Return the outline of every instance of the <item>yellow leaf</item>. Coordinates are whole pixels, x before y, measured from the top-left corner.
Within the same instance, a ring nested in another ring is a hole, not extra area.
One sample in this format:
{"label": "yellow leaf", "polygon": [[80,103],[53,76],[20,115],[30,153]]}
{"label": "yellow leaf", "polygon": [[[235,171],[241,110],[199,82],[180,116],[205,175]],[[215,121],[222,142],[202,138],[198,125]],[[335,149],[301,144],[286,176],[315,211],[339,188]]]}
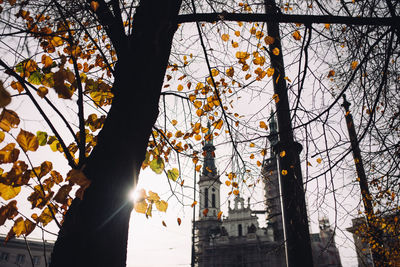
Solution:
{"label": "yellow leaf", "polygon": [[235,34],[238,38],[240,35],[240,31],[235,31],[234,35]]}
{"label": "yellow leaf", "polygon": [[202,106],[202,102],[197,100],[195,101],[194,101],[193,105],[198,109]]}
{"label": "yellow leaf", "polygon": [[157,174],[161,174],[163,172],[164,168],[164,162],[162,158],[158,157],[156,158],[154,158],[150,163],[150,168]]}
{"label": "yellow leaf", "polygon": [[220,72],[216,69],[212,69],[211,72],[212,76],[214,77],[218,75],[219,73]]}
{"label": "yellow leaf", "polygon": [[196,141],[200,141],[201,140],[201,136],[202,135],[199,134],[195,135],[195,139]]}
{"label": "yellow leaf", "polygon": [[178,179],[179,175],[179,170],[176,168],[171,169],[173,170],[168,170],[167,173],[167,177],[172,180],[175,181]]}
{"label": "yellow leaf", "polygon": [[183,85],[179,84],[177,88],[178,91],[182,91],[183,89]]}
{"label": "yellow leaf", "polygon": [[239,59],[245,60],[249,58],[250,54],[246,52],[236,52],[236,58]]}
{"label": "yellow leaf", "polygon": [[134,208],[136,212],[145,214],[147,210],[147,202],[144,200],[143,200],[139,202],[135,202],[134,204]]}
{"label": "yellow leaf", "polygon": [[301,40],[301,36],[299,31],[297,29],[292,35],[295,40]]}
{"label": "yellow leaf", "polygon": [[177,123],[177,121],[176,120],[172,120],[171,122],[174,127]]}
{"label": "yellow leaf", "polygon": [[317,158],[316,160],[318,164],[319,162],[319,165],[322,161],[322,159],[321,158]]}
{"label": "yellow leaf", "polygon": [[262,163],[259,161],[257,161],[257,166],[260,167],[262,166]]}
{"label": "yellow leaf", "polygon": [[11,96],[9,92],[4,88],[3,83],[4,82],[0,81],[0,108],[3,108],[9,104],[10,104],[11,100]]}
{"label": "yellow leaf", "polygon": [[63,43],[63,42],[62,38],[56,36],[54,37],[53,37],[51,41],[50,41],[53,46],[57,47],[62,45]]}
{"label": "yellow leaf", "polygon": [[228,41],[229,39],[229,34],[222,34],[221,39],[224,41]]}
{"label": "yellow leaf", "polygon": [[358,66],[358,61],[352,61],[351,65],[351,69],[353,70],[357,68],[356,67]]}
{"label": "yellow leaf", "polygon": [[271,67],[267,69],[267,76],[269,77],[273,76],[274,72],[274,68],[271,68]]}
{"label": "yellow leaf", "polygon": [[280,153],[280,157],[285,157],[286,153],[285,151],[281,151]]}
{"label": "yellow leaf", "polygon": [[156,201],[155,204],[156,208],[161,212],[166,212],[166,211],[168,207],[168,203],[166,201],[162,200],[160,201]]}
{"label": "yellow leaf", "polygon": [[96,12],[97,8],[98,10],[99,5],[100,4],[96,1],[91,1],[91,6],[92,10]]}
{"label": "yellow leaf", "polygon": [[279,56],[280,50],[278,48],[274,48],[272,51],[273,54],[277,56],[278,54]]}
{"label": "yellow leaf", "polygon": [[43,53],[41,60],[41,61],[45,68],[46,68],[50,67],[53,63],[53,62],[52,58],[44,54]]}
{"label": "yellow leaf", "polygon": [[254,146],[255,148],[255,144],[254,143],[250,143],[250,145],[249,146],[253,148]]}
{"label": "yellow leaf", "polygon": [[192,209],[198,202],[196,201],[195,201],[191,204]]}
{"label": "yellow leaf", "polygon": [[233,48],[237,48],[238,47],[238,43],[233,41],[232,42],[232,46]]}
{"label": "yellow leaf", "polygon": [[4,139],[5,137],[5,133],[2,131],[0,131],[0,144]]}
{"label": "yellow leaf", "polygon": [[235,195],[239,195],[239,190],[235,189],[237,190],[233,190],[233,194]]}
{"label": "yellow leaf", "polygon": [[25,152],[30,151],[36,151],[39,145],[38,141],[35,135],[27,131],[25,131],[21,129],[19,135],[18,133],[17,139],[16,139],[18,143]]}
{"label": "yellow leaf", "polygon": [[5,200],[9,200],[13,198],[19,194],[21,190],[21,187],[16,187],[5,185],[1,183],[0,184],[0,196]]}
{"label": "yellow leaf", "polygon": [[232,77],[233,77],[234,73],[234,69],[235,68],[231,67],[227,69],[226,72],[227,76]]}
{"label": "yellow leaf", "polygon": [[283,176],[287,175],[288,171],[287,173],[287,170],[282,170],[282,172],[281,172]]}
{"label": "yellow leaf", "polygon": [[231,185],[231,181],[227,180],[228,181],[225,181],[226,186],[230,186]]}
{"label": "yellow leaf", "polygon": [[147,200],[151,202],[155,202],[160,200],[160,198],[158,194],[154,192],[150,191],[149,190]]}
{"label": "yellow leaf", "polygon": [[217,120],[219,121],[213,123],[213,126],[217,129],[221,129],[223,124],[223,120],[221,119]]}

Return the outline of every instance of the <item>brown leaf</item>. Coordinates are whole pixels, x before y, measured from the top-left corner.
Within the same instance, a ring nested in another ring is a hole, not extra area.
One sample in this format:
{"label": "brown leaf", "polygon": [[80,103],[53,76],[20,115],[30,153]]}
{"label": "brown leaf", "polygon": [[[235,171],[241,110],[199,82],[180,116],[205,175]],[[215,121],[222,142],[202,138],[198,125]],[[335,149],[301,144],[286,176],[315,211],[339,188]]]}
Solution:
{"label": "brown leaf", "polygon": [[13,219],[17,214],[18,216],[17,202],[16,200],[12,200],[6,205],[1,207],[0,210],[0,226],[4,224],[7,219]]}
{"label": "brown leaf", "polygon": [[16,128],[19,125],[20,121],[18,114],[11,110],[3,109],[2,113],[0,115],[0,128],[7,132],[12,128]]}

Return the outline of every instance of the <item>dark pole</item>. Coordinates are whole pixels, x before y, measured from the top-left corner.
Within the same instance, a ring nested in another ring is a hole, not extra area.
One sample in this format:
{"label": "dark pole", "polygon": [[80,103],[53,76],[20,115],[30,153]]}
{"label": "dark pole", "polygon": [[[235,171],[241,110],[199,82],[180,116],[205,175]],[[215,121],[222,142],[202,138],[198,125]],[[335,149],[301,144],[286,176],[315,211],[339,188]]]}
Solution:
{"label": "dark pole", "polygon": [[[268,35],[275,39],[274,43],[269,45],[271,64],[275,71],[273,75],[273,84],[275,96],[279,136],[279,143],[274,147],[278,160],[278,165],[282,207],[282,215],[285,241],[286,261],[288,267],[299,266],[313,266],[312,252],[310,238],[308,221],[303,183],[301,170],[299,153],[301,152],[302,146],[298,143],[294,141],[290,115],[285,74],[279,30],[279,24],[275,22],[267,22]],[[265,0],[266,14],[278,14],[279,12],[274,0]],[[272,52],[275,48],[279,49],[279,54],[275,56]],[[279,153],[285,150],[285,155],[281,157]]]}
{"label": "dark pole", "polygon": [[374,222],[375,220],[375,216],[373,208],[372,197],[369,190],[368,183],[363,165],[362,159],[356,132],[355,130],[353,118],[349,110],[350,103],[346,100],[346,96],[343,94],[343,102],[342,106],[344,107],[346,112],[345,117],[350,140],[352,152],[356,168],[357,175],[360,188],[366,216],[367,222],[368,231],[372,236],[376,245],[376,246],[370,243],[371,250],[374,266],[386,266],[385,255],[379,252],[380,248],[382,245],[382,234],[378,227],[377,228]]}
{"label": "dark pole", "polygon": [[[196,205],[194,205],[193,208],[192,228],[192,246],[191,263],[191,267],[194,267],[195,265],[195,222],[196,224],[195,217],[195,209]],[[194,199],[194,203],[196,200],[196,167],[195,165],[194,172],[194,184],[193,189]]]}

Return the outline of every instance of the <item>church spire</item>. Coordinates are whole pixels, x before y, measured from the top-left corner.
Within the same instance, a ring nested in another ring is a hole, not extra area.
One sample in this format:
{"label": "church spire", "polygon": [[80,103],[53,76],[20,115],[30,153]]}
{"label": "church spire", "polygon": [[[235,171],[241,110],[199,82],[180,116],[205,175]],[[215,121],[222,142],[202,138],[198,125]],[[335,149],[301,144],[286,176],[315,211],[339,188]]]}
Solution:
{"label": "church spire", "polygon": [[209,174],[214,175],[216,175],[215,156],[215,146],[213,145],[213,141],[212,137],[213,137],[211,130],[211,126],[210,122],[208,122],[207,127],[208,129],[204,143],[205,143],[204,148],[203,146],[204,163],[203,167],[202,174],[208,176]]}

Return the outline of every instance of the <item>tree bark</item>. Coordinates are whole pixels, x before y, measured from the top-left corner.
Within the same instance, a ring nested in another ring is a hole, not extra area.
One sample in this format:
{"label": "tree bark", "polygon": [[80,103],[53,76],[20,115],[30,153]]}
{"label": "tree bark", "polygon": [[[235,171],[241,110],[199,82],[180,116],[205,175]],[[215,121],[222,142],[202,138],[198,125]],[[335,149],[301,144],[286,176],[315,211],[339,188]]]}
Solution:
{"label": "tree bark", "polygon": [[122,42],[117,53],[119,59],[114,74],[114,80],[113,91],[115,96],[105,124],[98,137],[98,142],[83,169],[87,178],[91,180],[91,184],[84,194],[83,200],[75,199],[66,215],[52,254],[50,267],[69,266],[126,266],[126,254],[129,220],[133,205],[128,198],[128,193],[136,184],[151,132],[158,115],[158,102],[171,48],[172,40],[177,27],[176,20],[182,0],[142,0],[133,18],[134,28],[133,35],[113,41]]}

